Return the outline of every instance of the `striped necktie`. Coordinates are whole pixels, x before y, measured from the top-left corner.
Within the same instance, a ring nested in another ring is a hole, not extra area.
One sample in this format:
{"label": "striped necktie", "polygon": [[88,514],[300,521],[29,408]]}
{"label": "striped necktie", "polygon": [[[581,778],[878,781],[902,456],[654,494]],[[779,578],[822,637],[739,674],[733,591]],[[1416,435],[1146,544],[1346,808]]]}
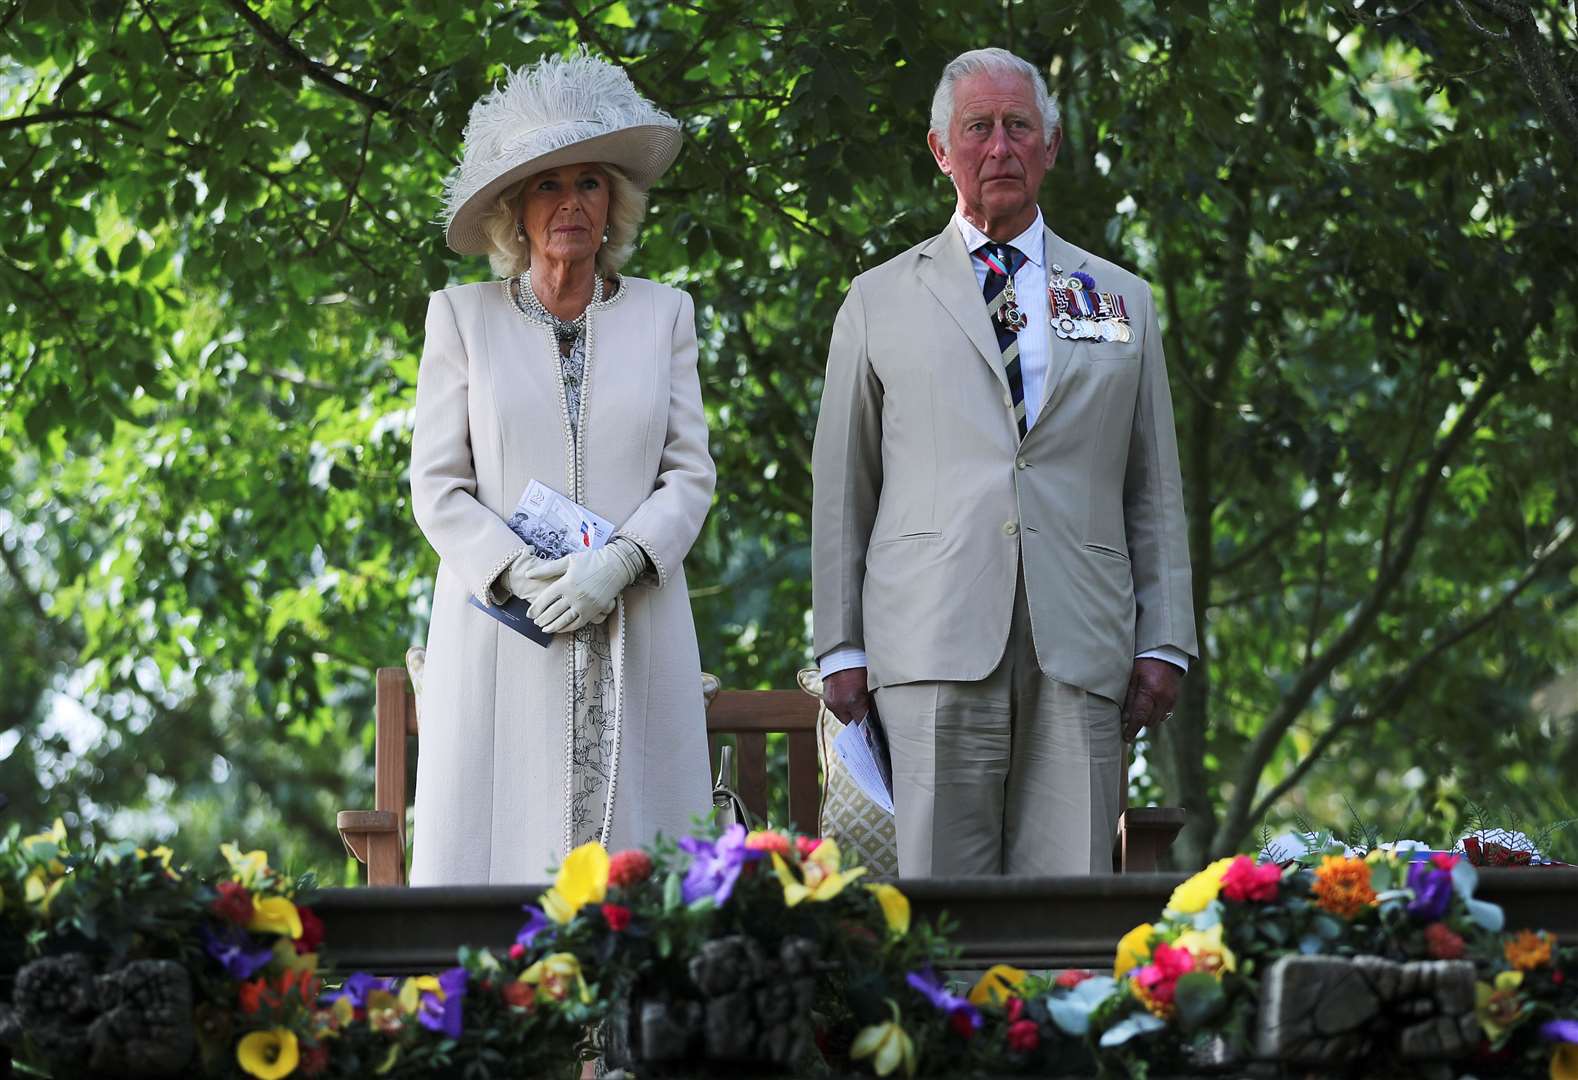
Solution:
{"label": "striped necktie", "polygon": [[1007,327],[999,314],[1007,298],[1005,290],[1009,279],[1024,263],[1026,257],[1011,245],[988,243],[975,253],[986,263],[988,271],[983,288],[983,294],[1001,352],[1004,367],[1012,397],[1013,409],[1021,441],[1027,435],[1027,420],[1017,332]]}

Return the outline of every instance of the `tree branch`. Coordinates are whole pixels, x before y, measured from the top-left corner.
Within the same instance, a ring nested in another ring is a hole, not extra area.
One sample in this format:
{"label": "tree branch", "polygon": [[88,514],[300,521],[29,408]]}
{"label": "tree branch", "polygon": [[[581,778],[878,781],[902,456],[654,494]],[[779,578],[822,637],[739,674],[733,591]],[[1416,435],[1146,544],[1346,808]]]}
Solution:
{"label": "tree branch", "polygon": [[1285,734],[1338,665],[1360,647],[1394,591],[1399,587],[1418,547],[1445,465],[1476,428],[1479,418],[1497,396],[1509,375],[1506,368],[1482,382],[1462,411],[1451,431],[1440,441],[1425,468],[1397,549],[1390,562],[1381,567],[1369,596],[1354,610],[1346,628],[1328,648],[1303,667],[1294,683],[1252,741],[1239,772],[1238,783],[1211,847],[1219,851],[1229,837],[1236,839],[1247,828],[1257,782]]}
{"label": "tree branch", "polygon": [[1386,688],[1370,708],[1361,710],[1353,703],[1343,710],[1289,774],[1276,784],[1257,801],[1247,818],[1249,823],[1261,820],[1276,802],[1302,780],[1343,732],[1356,725],[1385,714],[1406,696],[1426,669],[1452,648],[1481,631],[1506,609],[1534,582],[1556,553],[1567,545],[1577,531],[1570,521],[1536,555],[1518,581],[1491,606],[1474,618],[1456,627],[1411,661],[1403,671],[1389,680]]}
{"label": "tree branch", "polygon": [[95,120],[110,122],[133,131],[142,131],[141,126],[130,120],[102,109],[88,110],[54,109],[45,109],[34,113],[10,118],[0,119],[0,131],[30,127],[38,124]]}
{"label": "tree branch", "polygon": [[315,82],[369,110],[393,114],[400,111],[394,103],[344,82],[337,78],[332,70],[304,53],[256,12],[243,0],[226,0],[228,6],[279,54]]}

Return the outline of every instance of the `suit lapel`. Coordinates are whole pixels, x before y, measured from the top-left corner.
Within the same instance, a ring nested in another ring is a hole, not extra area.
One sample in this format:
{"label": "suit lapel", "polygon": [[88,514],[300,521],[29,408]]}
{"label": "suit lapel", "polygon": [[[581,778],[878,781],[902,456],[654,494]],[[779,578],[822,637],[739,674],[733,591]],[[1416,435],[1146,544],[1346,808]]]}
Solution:
{"label": "suit lapel", "polygon": [[[1038,425],[1045,416],[1047,408],[1077,349],[1083,347],[1084,342],[1065,339],[1058,336],[1055,329],[1048,325],[1049,361],[1037,415]],[[1059,267],[1065,276],[1083,267],[1088,259],[1088,253],[1061,238],[1046,227],[1045,232],[1046,269],[1049,283],[1057,274],[1053,267]],[[1048,303],[1048,313],[1050,322],[1049,298],[1042,298],[1042,303]]]}
{"label": "suit lapel", "polygon": [[1006,392],[1009,386],[1000,351],[970,259],[958,229],[951,223],[923,249],[919,277],[980,353]]}

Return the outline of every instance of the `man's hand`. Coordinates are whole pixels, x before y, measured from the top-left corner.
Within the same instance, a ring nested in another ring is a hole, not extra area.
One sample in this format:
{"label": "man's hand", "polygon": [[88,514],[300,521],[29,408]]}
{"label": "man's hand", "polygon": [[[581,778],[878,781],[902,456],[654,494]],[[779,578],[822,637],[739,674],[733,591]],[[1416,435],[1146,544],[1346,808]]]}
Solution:
{"label": "man's hand", "polygon": [[844,724],[856,723],[873,710],[871,695],[868,688],[866,667],[843,669],[826,677],[823,682],[823,700],[831,712]]}
{"label": "man's hand", "polygon": [[1155,728],[1171,717],[1178,695],[1183,673],[1177,665],[1155,658],[1137,658],[1134,663],[1126,698],[1121,711],[1123,739],[1132,742],[1145,727]]}

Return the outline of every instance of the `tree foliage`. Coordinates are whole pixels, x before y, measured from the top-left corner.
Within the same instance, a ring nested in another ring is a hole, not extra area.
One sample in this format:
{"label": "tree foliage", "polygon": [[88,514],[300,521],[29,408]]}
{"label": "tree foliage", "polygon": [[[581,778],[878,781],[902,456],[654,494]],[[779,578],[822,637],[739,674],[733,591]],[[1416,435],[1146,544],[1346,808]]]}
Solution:
{"label": "tree foliage", "polygon": [[683,121],[687,147],[656,192],[633,269],[695,294],[720,491],[689,569],[705,664],[733,686],[787,685],[808,649],[810,451],[828,329],[850,277],[941,229],[952,202],[922,143],[936,73],[959,50],[1004,41],[1041,66],[1064,104],[1067,139],[1042,201],[1058,232],[1134,268],[1158,287],[1178,420],[1204,649],[1175,720],[1145,752],[1136,792],[1190,808],[1185,859],[1242,847],[1263,815],[1327,810],[1340,792],[1402,828],[1453,815],[1468,797],[1556,817],[1575,809],[1561,776],[1578,766],[1573,730],[1575,438],[1575,194],[1578,28],[1556,0],[1405,4],[961,4],[758,2],[438,5],[430,0],[14,0],[0,8],[0,402],[1,785],[30,820],[56,811],[214,838],[278,830],[282,853],[322,867],[337,857],[332,810],[367,801],[371,672],[423,637],[435,559],[411,520],[405,473],[422,313],[428,291],[487,271],[449,254],[431,220],[471,102],[508,67],[583,44],[622,63],[643,92]]}

